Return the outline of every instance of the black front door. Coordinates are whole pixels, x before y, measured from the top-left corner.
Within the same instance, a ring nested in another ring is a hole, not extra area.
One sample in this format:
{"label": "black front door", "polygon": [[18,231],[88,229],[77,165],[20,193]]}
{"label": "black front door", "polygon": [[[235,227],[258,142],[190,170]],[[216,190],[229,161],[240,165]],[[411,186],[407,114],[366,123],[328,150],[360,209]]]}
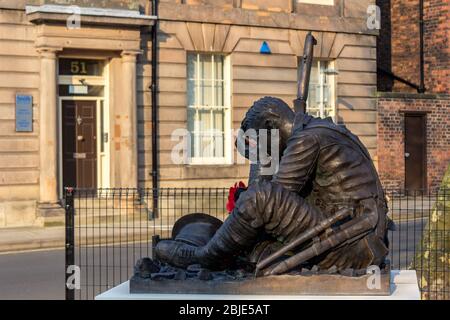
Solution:
{"label": "black front door", "polygon": [[405,188],[410,191],[420,190],[426,188],[426,114],[405,114]]}
{"label": "black front door", "polygon": [[63,169],[63,183],[64,187],[93,188],[97,188],[97,163],[96,140],[96,101],[85,101],[63,100],[62,105],[62,119]]}

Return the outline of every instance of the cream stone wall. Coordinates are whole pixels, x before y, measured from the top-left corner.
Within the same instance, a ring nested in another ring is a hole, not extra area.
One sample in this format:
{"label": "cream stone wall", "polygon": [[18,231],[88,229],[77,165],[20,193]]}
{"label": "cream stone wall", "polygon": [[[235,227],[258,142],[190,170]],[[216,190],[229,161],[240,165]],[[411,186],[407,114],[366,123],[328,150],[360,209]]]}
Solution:
{"label": "cream stone wall", "polygon": [[[33,224],[35,219],[36,201],[39,197],[39,131],[40,127],[39,120],[39,72],[40,68],[39,57],[34,45],[36,34],[35,26],[27,22],[24,11],[7,10],[1,9],[0,14],[0,227],[9,226],[18,226],[26,224]],[[29,94],[33,96],[33,132],[27,133],[21,133],[15,132],[15,99],[16,93]]]}

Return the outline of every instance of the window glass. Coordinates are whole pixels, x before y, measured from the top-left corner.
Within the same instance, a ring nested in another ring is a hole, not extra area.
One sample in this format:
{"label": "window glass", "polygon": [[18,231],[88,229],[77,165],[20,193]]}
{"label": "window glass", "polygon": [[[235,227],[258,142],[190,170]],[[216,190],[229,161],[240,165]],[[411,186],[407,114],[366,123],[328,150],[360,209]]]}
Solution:
{"label": "window glass", "polygon": [[100,97],[104,96],[104,86],[94,85],[95,86],[87,85],[59,85],[58,88],[58,95],[61,96],[93,96]]}
{"label": "window glass", "polygon": [[187,87],[188,113],[188,129],[191,135],[191,158],[208,159],[221,158],[225,158],[225,123],[229,111],[229,107],[225,105],[225,99],[224,56],[216,54],[207,54],[189,53],[187,61],[188,80]]}
{"label": "window glass", "polygon": [[77,76],[75,75],[84,76],[103,76],[104,62],[100,60],[85,59],[65,58],[59,58],[59,75],[68,75]]}
{"label": "window glass", "polygon": [[332,61],[317,60],[313,62],[311,73],[309,88],[309,95],[307,103],[307,112],[316,117],[333,117],[335,112],[334,91],[334,76],[335,72],[332,68]]}

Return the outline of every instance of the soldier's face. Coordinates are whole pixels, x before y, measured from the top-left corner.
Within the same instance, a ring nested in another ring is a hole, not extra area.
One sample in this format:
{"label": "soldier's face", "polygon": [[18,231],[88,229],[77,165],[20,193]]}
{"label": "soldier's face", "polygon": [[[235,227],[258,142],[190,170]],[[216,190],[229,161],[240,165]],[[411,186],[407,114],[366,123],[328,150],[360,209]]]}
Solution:
{"label": "soldier's face", "polygon": [[290,138],[292,131],[293,124],[294,118],[290,115],[286,117],[281,118],[279,126],[280,146],[280,157],[286,148],[288,139]]}
{"label": "soldier's face", "polygon": [[271,114],[263,117],[256,118],[247,129],[251,129],[254,134],[250,134],[246,133],[245,137],[241,137],[236,140],[236,146],[238,146],[238,140],[241,139],[241,142],[245,144],[244,150],[246,151],[240,153],[248,159],[255,159],[256,155],[261,156],[260,152],[265,153],[269,156],[273,154],[272,149],[277,147],[278,151],[278,157],[281,157],[291,133],[293,121],[290,116],[276,115]]}

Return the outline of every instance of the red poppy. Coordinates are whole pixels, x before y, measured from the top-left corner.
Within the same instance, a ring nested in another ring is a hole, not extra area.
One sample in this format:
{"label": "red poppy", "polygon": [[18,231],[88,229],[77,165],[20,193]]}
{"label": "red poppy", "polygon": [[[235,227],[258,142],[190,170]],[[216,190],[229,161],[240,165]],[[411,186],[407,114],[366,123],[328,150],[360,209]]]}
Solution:
{"label": "red poppy", "polygon": [[239,189],[241,189],[245,190],[246,188],[244,182],[240,181],[239,183],[235,183],[233,187],[230,187],[229,191],[228,200],[226,207],[227,211],[230,213],[232,212],[235,206],[235,203],[240,193],[240,191],[238,194]]}

